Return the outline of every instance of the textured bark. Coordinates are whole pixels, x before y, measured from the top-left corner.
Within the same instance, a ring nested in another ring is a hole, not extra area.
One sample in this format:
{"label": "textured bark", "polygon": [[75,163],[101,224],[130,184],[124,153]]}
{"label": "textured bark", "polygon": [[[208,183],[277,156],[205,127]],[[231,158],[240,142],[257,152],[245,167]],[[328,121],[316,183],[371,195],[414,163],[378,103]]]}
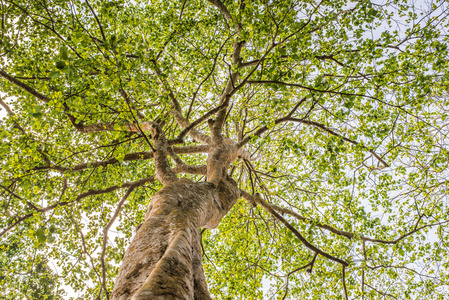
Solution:
{"label": "textured bark", "polygon": [[154,197],[146,215],[144,224],[140,227],[125,254],[114,288],[111,300],[138,299],[211,299],[207,287],[201,261],[200,228],[215,228],[223,217],[235,203],[239,196],[239,191],[236,185],[232,180],[220,181],[218,185],[206,182],[196,183],[186,179],[181,179],[164,186]]}

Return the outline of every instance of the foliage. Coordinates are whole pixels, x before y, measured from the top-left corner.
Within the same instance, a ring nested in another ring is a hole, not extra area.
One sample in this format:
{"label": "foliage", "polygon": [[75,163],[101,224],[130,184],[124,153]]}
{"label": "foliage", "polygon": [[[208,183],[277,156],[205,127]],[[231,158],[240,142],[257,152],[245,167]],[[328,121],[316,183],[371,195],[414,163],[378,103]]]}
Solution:
{"label": "foliage", "polygon": [[[22,290],[23,280],[4,280],[15,272],[31,272],[40,260],[43,275],[53,263],[56,267],[48,279],[37,279],[27,288],[38,287],[56,300],[60,294],[50,290],[62,285],[82,299],[104,298],[103,273],[110,292],[124,252],[153,195],[162,186],[150,176],[154,175],[150,141],[143,130],[130,131],[128,125],[152,120],[161,123],[168,139],[175,140],[183,128],[174,120],[173,98],[178,102],[184,117],[192,122],[219,105],[219,98],[231,74],[240,74],[234,86],[223,133],[235,142],[247,141],[245,148],[252,156],[238,158],[229,172],[243,190],[261,195],[289,223],[319,250],[348,263],[346,267],[309,249],[268,209],[240,200],[216,230],[203,231],[204,262],[210,290],[217,299],[324,299],[362,298],[448,299],[448,232],[449,157],[447,117],[449,110],[448,4],[442,0],[419,4],[401,0],[389,0],[376,4],[366,0],[298,1],[292,0],[256,1],[125,1],[5,0],[0,4],[2,19],[0,85],[3,107],[10,112],[0,123],[0,179],[1,277],[3,292]],[[106,238],[103,230],[108,224],[127,186],[136,186]],[[179,154],[186,164],[204,165],[207,153]],[[231,60],[237,45],[244,43],[238,62]],[[188,135],[180,146],[192,146],[200,143]],[[195,128],[209,134],[208,122],[202,122]],[[201,175],[184,174],[188,179],[203,180]]]}
{"label": "foliage", "polygon": [[48,260],[40,254],[38,249],[34,249],[33,254],[21,255],[20,248],[26,243],[15,240],[15,237],[11,237],[4,244],[0,244],[1,253],[0,254],[0,282],[3,288],[0,299],[44,299],[51,300],[60,298],[63,294],[63,291],[59,289],[58,283],[55,278],[57,277],[48,265]]}

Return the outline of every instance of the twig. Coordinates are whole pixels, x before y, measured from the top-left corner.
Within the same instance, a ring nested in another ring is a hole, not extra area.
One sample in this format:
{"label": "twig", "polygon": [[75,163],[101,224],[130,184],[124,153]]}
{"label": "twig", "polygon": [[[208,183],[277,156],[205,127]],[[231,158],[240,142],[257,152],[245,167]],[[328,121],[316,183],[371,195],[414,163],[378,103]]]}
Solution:
{"label": "twig", "polygon": [[348,297],[346,284],[345,277],[345,266],[342,265],[342,279],[344,291],[345,297],[346,300],[350,299]]}

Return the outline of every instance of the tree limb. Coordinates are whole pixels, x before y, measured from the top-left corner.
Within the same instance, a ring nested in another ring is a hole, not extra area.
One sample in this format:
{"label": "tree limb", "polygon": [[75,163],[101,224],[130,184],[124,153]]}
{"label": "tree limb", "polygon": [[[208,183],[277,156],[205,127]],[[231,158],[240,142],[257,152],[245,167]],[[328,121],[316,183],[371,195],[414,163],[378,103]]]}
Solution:
{"label": "tree limb", "polygon": [[168,143],[165,137],[164,133],[158,124],[154,123],[149,127],[152,133],[152,137],[154,145],[154,163],[156,171],[156,178],[164,185],[169,184],[178,180],[177,176],[175,174],[172,170],[167,159],[168,149]]}
{"label": "tree limb", "polygon": [[103,241],[102,250],[100,258],[102,267],[102,282],[103,288],[105,291],[107,299],[109,299],[108,291],[106,285],[106,272],[105,259],[104,261],[106,251],[107,241],[109,229],[110,229],[117,217],[120,212],[123,205],[131,193],[134,189],[134,186],[131,186],[126,192],[118,204],[115,212],[110,221],[107,225],[103,230]]}
{"label": "tree limb", "polygon": [[256,203],[260,205],[271,214],[288,228],[306,247],[315,252],[327,258],[340,264],[345,267],[349,265],[349,263],[343,260],[333,256],[327,253],[316,247],[307,241],[295,228],[280,215],[266,202],[258,195],[252,195],[241,189],[240,188],[241,196],[246,199],[252,203]]}
{"label": "tree limb", "polygon": [[209,2],[213,5],[217,7],[219,9],[223,16],[227,21],[235,24],[235,28],[238,33],[240,34],[241,28],[241,24],[233,19],[233,18],[226,6],[219,0],[206,0]]}
{"label": "tree limb", "polygon": [[[240,148],[247,144],[253,137],[259,136],[269,129],[267,125],[265,125],[259,129],[252,135],[246,137],[240,141],[237,145],[238,148]],[[305,97],[301,99],[285,117],[275,120],[274,123],[276,125],[286,121],[290,119],[293,114],[301,104],[305,102],[307,98]]]}
{"label": "tree limb", "polygon": [[[21,125],[13,119],[14,125],[14,127],[20,130],[24,135],[28,137],[34,142],[36,142],[33,136],[29,135]],[[40,153],[43,159],[47,166],[51,164],[51,161],[46,153],[42,150],[40,145],[38,145],[36,150]],[[2,100],[1,95],[0,97],[0,105],[2,105],[5,109],[10,117],[14,117],[15,115],[6,103]]]}
{"label": "tree limb", "polygon": [[148,121],[139,124],[137,123],[132,123],[122,124],[114,122],[109,122],[96,124],[84,125],[79,126],[79,123],[78,126],[78,131],[85,133],[89,133],[105,131],[113,131],[118,130],[113,127],[117,125],[121,128],[120,129],[131,132],[138,132],[145,131],[149,130],[150,126],[154,122]]}
{"label": "tree limb", "polygon": [[286,298],[288,294],[289,277],[293,274],[301,270],[305,269],[310,266],[309,270],[308,268],[307,271],[309,273],[313,272],[312,271],[313,266],[315,262],[316,258],[318,254],[316,251],[311,261],[305,265],[304,265],[289,272],[287,275],[285,287],[285,292],[283,297],[282,300],[286,299]]}
{"label": "tree limb", "polygon": [[264,201],[264,205],[269,207],[274,210],[280,213],[290,215],[301,221],[307,222],[314,225],[319,228],[327,230],[337,235],[345,237],[351,240],[358,237],[364,242],[369,242],[386,244],[391,245],[397,244],[398,242],[411,235],[425,228],[435,226],[442,225],[449,222],[449,220],[430,224],[424,225],[420,227],[415,226],[414,229],[400,236],[393,240],[385,240],[368,237],[361,235],[357,235],[351,232],[346,231],[338,229],[329,225],[317,222],[309,218],[303,216],[287,208],[284,208],[271,203],[269,203],[260,198],[253,196],[250,198],[244,198],[247,199],[251,204],[256,205],[258,204],[263,205],[255,200],[260,199]]}
{"label": "tree limb", "polygon": [[[74,126],[78,131],[85,133],[97,132],[104,131],[111,131],[115,130],[113,126],[120,123],[109,122],[89,125],[84,125],[80,123],[76,123],[76,119],[69,113],[69,109],[67,105],[64,105],[66,113]],[[50,98],[40,93],[30,86],[26,84],[12,76],[6,73],[4,70],[0,69],[0,76],[4,78],[17,86],[22,89],[46,103],[50,102]],[[139,124],[128,123],[120,126],[127,131],[134,132],[140,132],[139,128]],[[147,130],[151,122],[147,121],[140,124],[143,130]],[[6,111],[12,113],[10,109]],[[2,103],[1,105],[5,107]]]}
{"label": "tree limb", "polygon": [[225,109],[227,106],[227,104],[223,104],[211,110],[193,122],[191,123],[182,130],[177,137],[178,138],[168,141],[170,146],[175,144],[182,143],[184,138],[188,133],[191,130],[203,122],[211,116],[218,112]]}
{"label": "tree limb", "polygon": [[223,43],[219,49],[219,50],[214,58],[214,62],[211,70],[207,75],[200,83],[193,94],[191,102],[189,106],[189,108],[186,115],[186,120],[188,120],[194,103],[197,95],[201,87],[210,77],[213,73],[215,69],[217,63],[218,57],[222,50],[226,44],[228,42],[229,38],[227,38],[224,43]]}
{"label": "tree limb", "polygon": [[[157,65],[156,61],[153,60],[154,69],[157,76],[159,80],[164,87],[164,88],[168,93],[170,99],[171,113],[178,124],[183,128],[185,128],[191,124],[183,116],[181,107],[178,101],[168,83],[164,79],[161,71]],[[195,140],[204,144],[210,144],[210,137],[192,128],[189,132],[190,136]]]}
{"label": "tree limb", "polygon": [[6,111],[9,116],[13,116],[14,114],[8,105],[2,100],[1,95],[0,96],[0,104]]}
{"label": "tree limb", "polygon": [[383,167],[389,167],[389,164],[385,162],[382,158],[369,148],[363,145],[360,145],[360,143],[352,140],[337,133],[328,128],[322,124],[317,122],[301,119],[288,117],[287,120],[290,121],[297,122],[308,125],[312,125],[313,126],[321,129],[329,133],[330,134],[338,137],[345,141],[361,147],[369,152],[385,166]]}
{"label": "tree limb", "polygon": [[[220,107],[222,106],[225,108],[229,106],[230,100],[232,96],[236,91],[235,84],[240,76],[239,71],[231,73],[223,92],[220,98]],[[227,113],[226,108],[218,112],[215,122],[211,128],[212,136],[212,143],[215,145],[219,145],[223,142],[222,131],[223,126],[226,118]],[[239,64],[240,58],[240,54],[242,49],[245,44],[245,41],[234,42],[234,50],[232,56],[232,66]]]}
{"label": "tree limb", "polygon": [[[250,81],[248,80],[247,84],[277,84],[286,86],[297,87],[305,89],[311,91],[322,93],[326,93],[335,95],[348,96],[357,96],[366,98],[374,100],[388,106],[396,108],[406,113],[407,114],[412,116],[421,120],[418,116],[403,108],[403,105],[392,104],[375,97],[363,94],[358,94],[352,93],[342,92],[331,90],[320,90],[315,88],[293,83],[289,83],[273,80],[262,80]],[[430,125],[430,124],[424,121],[426,124]]]}
{"label": "tree limb", "polygon": [[8,74],[2,69],[0,67],[0,76],[4,78],[15,85],[28,92],[32,95],[36,97],[46,103],[50,102],[50,98],[40,93],[33,88],[14,77]]}
{"label": "tree limb", "polygon": [[96,21],[99,26],[101,32],[102,38],[103,36],[103,41],[106,42],[106,38],[104,33],[103,28],[100,21],[97,16],[95,12],[90,4],[88,0],[85,0],[86,3],[94,16],[94,17]]}
{"label": "tree limb", "polygon": [[[78,202],[82,199],[90,196],[103,194],[111,192],[122,188],[133,187],[137,187],[143,185],[148,182],[154,182],[155,178],[153,175],[149,177],[138,180],[130,182],[126,182],[119,185],[112,186],[105,189],[95,190],[90,190],[86,192],[82,193],[77,196],[75,200],[69,201],[59,201],[56,203],[41,209],[39,209],[38,213],[44,213],[53,209],[60,206],[64,206]],[[1,232],[0,231],[0,236],[4,235],[13,228],[24,221],[32,217],[35,213],[30,213],[18,218],[13,224],[6,228]]]}
{"label": "tree limb", "polygon": [[268,205],[273,209],[283,214],[287,214],[292,216],[301,221],[304,221],[314,225],[318,227],[329,231],[333,233],[338,235],[343,236],[349,239],[353,239],[355,235],[354,234],[354,233],[341,230],[335,228],[331,226],[326,224],[318,223],[311,219],[303,216],[287,208],[280,207],[274,204],[270,203],[266,203],[266,205]]}
{"label": "tree limb", "polygon": [[[111,158],[106,160],[89,162],[79,164],[72,167],[66,167],[53,164],[35,167],[33,170],[45,170],[50,169],[57,170],[61,172],[69,171],[71,172],[75,172],[84,170],[88,168],[101,166],[104,167],[111,164],[121,163],[117,158]],[[209,145],[195,145],[193,146],[172,147],[173,151],[177,154],[184,154],[205,153],[209,152]],[[153,151],[142,151],[140,152],[136,152],[125,154],[123,161],[127,161],[144,160],[153,159]]]}

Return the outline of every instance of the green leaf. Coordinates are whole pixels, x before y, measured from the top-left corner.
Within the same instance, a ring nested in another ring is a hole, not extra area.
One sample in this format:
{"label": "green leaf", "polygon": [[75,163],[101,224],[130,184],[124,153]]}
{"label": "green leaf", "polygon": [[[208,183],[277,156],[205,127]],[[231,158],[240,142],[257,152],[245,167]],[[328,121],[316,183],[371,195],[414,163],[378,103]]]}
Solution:
{"label": "green leaf", "polygon": [[36,230],[35,235],[38,240],[39,243],[44,243],[47,239],[47,238],[45,234],[43,229],[40,228]]}
{"label": "green leaf", "polygon": [[49,74],[49,75],[51,79],[55,79],[55,78],[59,77],[60,73],[59,71],[51,71]]}
{"label": "green leaf", "polygon": [[350,109],[354,106],[354,102],[352,101],[348,101],[343,104],[346,108]]}
{"label": "green leaf", "polygon": [[67,72],[68,80],[71,81],[73,80],[74,76],[73,70],[69,67],[67,70]]}
{"label": "green leaf", "polygon": [[[0,241],[0,286],[8,299],[61,299],[74,296],[85,299],[106,298],[106,288],[113,289],[126,249],[149,249],[144,244],[129,246],[134,237],[155,232],[136,232],[135,225],[145,222],[145,213],[153,202],[149,223],[170,245],[181,240],[169,232],[188,233],[187,240],[198,245],[197,233],[201,232],[202,260],[211,296],[216,299],[372,299],[382,298],[447,299],[449,259],[446,255],[449,175],[449,120],[448,10],[443,0],[423,6],[418,1],[390,0],[386,6],[367,1],[211,1],[166,1],[102,0],[88,1],[63,1],[21,0],[0,9],[5,16],[2,29],[0,87],[3,104],[0,120],[0,228],[9,228]],[[105,281],[91,265],[97,263],[103,244],[104,230],[113,220],[104,257]],[[237,197],[241,190],[262,197],[270,206],[253,205]],[[157,122],[163,130],[131,131],[134,123]],[[340,266],[331,256],[348,262],[344,277]],[[125,269],[143,271],[146,266],[128,264]],[[324,256],[307,247],[306,241],[329,255]],[[141,254],[153,262],[165,256]],[[57,266],[59,274],[53,274],[47,264]],[[219,220],[218,228],[203,230],[196,225],[214,227]],[[168,166],[183,180],[175,181]],[[212,185],[203,181],[215,177],[219,180]],[[178,228],[187,223],[189,230]],[[120,202],[129,190],[129,198]],[[237,149],[239,142],[249,142]]]}
{"label": "green leaf", "polygon": [[55,62],[56,68],[57,68],[61,70],[65,68],[66,66],[66,64],[62,61],[57,61]]}
{"label": "green leaf", "polygon": [[62,46],[60,49],[60,59],[63,60],[68,60],[68,50],[66,46]]}
{"label": "green leaf", "polygon": [[41,118],[43,114],[41,113],[43,112],[34,112],[36,113],[32,113],[32,116],[36,118]]}

